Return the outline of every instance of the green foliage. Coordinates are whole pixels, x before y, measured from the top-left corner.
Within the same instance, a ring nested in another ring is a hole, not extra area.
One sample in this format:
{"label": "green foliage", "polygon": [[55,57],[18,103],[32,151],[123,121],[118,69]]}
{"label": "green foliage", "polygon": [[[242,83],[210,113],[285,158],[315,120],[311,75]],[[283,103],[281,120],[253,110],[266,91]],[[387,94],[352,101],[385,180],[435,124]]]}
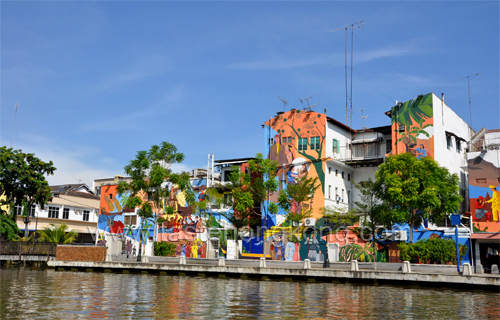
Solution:
{"label": "green foliage", "polygon": [[76,240],[78,236],[78,232],[74,230],[68,231],[68,226],[64,223],[60,224],[62,225],[57,226],[51,223],[50,226],[45,228],[42,230],[36,232],[39,236],[39,241],[51,242],[58,243],[71,243]]}
{"label": "green foliage", "polygon": [[[15,150],[11,148],[0,147],[0,178],[0,194],[6,197],[0,199],[0,206],[8,206],[12,208],[15,205],[22,205],[29,209],[33,205],[38,205],[43,208],[43,206],[52,200],[52,195],[51,190],[46,180],[45,176],[53,174],[56,169],[53,165],[53,161],[46,163],[29,153],[24,153],[20,150]],[[19,232],[19,229],[13,225],[9,219],[15,223],[16,217],[6,212],[1,212],[0,225],[0,232],[8,238]],[[27,214],[23,213],[24,217]]]}
{"label": "green foliage", "polygon": [[[274,192],[278,190],[278,182],[276,178],[277,168],[278,162],[266,159],[259,153],[256,158],[249,161],[248,172],[241,172],[239,167],[234,167],[230,175],[230,182],[219,189],[219,199],[225,193],[229,193],[231,197],[226,197],[224,204],[232,208],[233,211],[220,213],[230,221],[234,225],[237,230],[250,225],[259,223],[260,219],[254,219],[252,216],[256,213],[254,209],[255,204],[262,203],[267,200],[270,192]],[[271,203],[266,209],[268,214],[275,215],[279,209],[276,205]]]}
{"label": "green foliage", "polygon": [[1,234],[8,240],[14,240],[18,238],[21,231],[17,225],[16,221],[16,217],[14,207],[12,206],[9,212],[0,212],[0,234]]}
{"label": "green foliage", "polygon": [[[458,210],[462,199],[459,193],[459,179],[457,175],[451,174],[445,167],[440,167],[436,161],[429,157],[417,159],[409,153],[389,156],[384,163],[380,165],[376,175],[374,186],[387,209],[387,214],[384,218],[386,222],[397,223],[408,223],[411,228],[422,223],[423,219],[427,218],[431,222],[436,223],[444,218],[445,214]],[[410,233],[410,238],[414,234]]]}
{"label": "green foliage", "polygon": [[[321,185],[317,177],[310,177],[305,176],[296,180],[296,183],[287,185],[287,188],[281,191],[278,197],[279,206],[287,213],[287,221],[298,223],[312,214],[312,207],[306,207],[304,204],[313,199],[315,192]],[[296,203],[297,211],[291,211],[291,203]]]}
{"label": "green foliage", "polygon": [[[168,180],[178,186],[178,190],[185,191],[188,204],[194,204],[194,194],[191,188],[189,177],[187,173],[176,174],[166,167],[165,164],[181,163],[184,159],[184,154],[177,152],[177,148],[172,144],[167,142],[163,142],[159,145],[153,145],[149,151],[138,151],[135,158],[124,168],[126,174],[132,178],[129,182],[124,181],[119,183],[118,188],[118,192],[122,194],[128,191],[132,194],[126,201],[125,205],[131,208],[139,208],[138,215],[144,218],[154,218],[155,229],[158,222],[157,220],[162,211],[169,211],[162,207],[170,193],[170,189],[164,186],[164,182]],[[151,194],[153,200],[144,199],[141,195],[142,192]]]}
{"label": "green foliage", "polygon": [[336,233],[337,231],[346,230],[347,228],[352,226],[359,221],[359,216],[352,211],[344,211],[331,207],[323,207],[322,210],[322,214],[324,221],[323,223],[324,227],[329,227],[332,229],[332,233]]}
{"label": "green foliage", "polygon": [[176,244],[168,242],[155,242],[154,245],[154,255],[156,256],[175,257],[176,253]]}
{"label": "green foliage", "polygon": [[[433,239],[424,239],[412,244],[403,242],[399,244],[400,256],[403,261],[408,261],[412,263],[427,263],[431,264],[436,263],[441,264],[456,263],[456,246],[455,241],[450,239],[435,238]],[[459,250],[460,258],[467,254],[468,246],[459,244]]]}

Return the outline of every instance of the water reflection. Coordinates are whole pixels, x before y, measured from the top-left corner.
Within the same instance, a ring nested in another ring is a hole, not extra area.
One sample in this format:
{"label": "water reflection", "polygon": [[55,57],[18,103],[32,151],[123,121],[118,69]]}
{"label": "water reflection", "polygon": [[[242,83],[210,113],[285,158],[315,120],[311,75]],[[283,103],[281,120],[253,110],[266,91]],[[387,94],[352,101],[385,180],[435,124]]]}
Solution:
{"label": "water reflection", "polygon": [[302,318],[321,319],[380,319],[422,319],[449,318],[478,319],[497,319],[500,313],[499,302],[500,295],[496,293],[425,289],[412,289],[399,287],[338,284],[290,282],[163,276],[65,272],[13,269],[0,269],[0,319],[23,319],[27,318],[46,319],[73,318],[77,319],[100,318],[140,319],[164,318],[185,319],[290,319]]}

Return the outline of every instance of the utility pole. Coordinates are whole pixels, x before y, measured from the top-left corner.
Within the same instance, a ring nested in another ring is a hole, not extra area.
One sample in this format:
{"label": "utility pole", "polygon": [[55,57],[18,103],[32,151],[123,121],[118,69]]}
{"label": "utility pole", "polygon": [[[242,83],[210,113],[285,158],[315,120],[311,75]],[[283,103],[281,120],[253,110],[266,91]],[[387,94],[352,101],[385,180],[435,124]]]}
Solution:
{"label": "utility pole", "polygon": [[471,101],[470,84],[470,79],[471,77],[475,77],[481,75],[481,71],[480,73],[478,73],[464,77],[460,79],[451,82],[453,83],[467,78],[468,88],[469,105],[470,115],[470,126],[472,129],[472,116]]}

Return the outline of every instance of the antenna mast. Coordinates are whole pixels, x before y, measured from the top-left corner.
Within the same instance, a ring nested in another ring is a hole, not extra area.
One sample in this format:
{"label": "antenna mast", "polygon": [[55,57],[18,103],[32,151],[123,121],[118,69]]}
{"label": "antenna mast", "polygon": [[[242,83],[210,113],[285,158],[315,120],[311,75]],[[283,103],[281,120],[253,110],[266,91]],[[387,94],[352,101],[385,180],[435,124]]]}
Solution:
{"label": "antenna mast", "polygon": [[312,108],[321,103],[321,102],[316,103],[312,105],[310,105],[309,100],[316,95],[318,93],[314,94],[309,97],[302,99],[299,98],[299,100],[303,106],[305,100],[307,102],[307,106],[305,106],[304,105],[303,110],[312,111]]}
{"label": "antenna mast", "polygon": [[451,82],[453,83],[467,78],[468,88],[469,103],[470,115],[470,126],[472,129],[472,115],[471,102],[470,85],[470,78],[473,77],[481,75],[481,73],[482,72],[478,73],[464,77],[460,79]]}
{"label": "antenna mast", "polygon": [[16,103],[15,110],[15,115],[12,129],[11,138],[10,146],[12,149],[12,143],[14,131],[16,119],[17,117],[17,112],[19,104],[20,103]]}
{"label": "antenna mast", "polygon": [[[364,23],[364,19],[355,23],[348,25],[346,23],[346,27],[328,31],[329,32],[333,32],[338,31],[345,30],[345,74],[346,96],[346,125],[349,125],[348,117],[349,111],[349,101],[350,103],[351,125],[352,127],[352,114],[353,110],[352,103],[352,84],[353,62],[353,32],[354,28],[361,28],[362,25],[357,26],[357,24],[361,24]],[[347,61],[347,45],[348,31],[349,27],[351,30],[351,70],[350,79],[351,77],[350,86],[350,93],[349,95],[348,84]]]}
{"label": "antenna mast", "polygon": [[285,109],[288,103],[285,99],[286,98],[282,98],[278,96],[278,97],[281,101],[283,104],[283,112],[285,112]]}

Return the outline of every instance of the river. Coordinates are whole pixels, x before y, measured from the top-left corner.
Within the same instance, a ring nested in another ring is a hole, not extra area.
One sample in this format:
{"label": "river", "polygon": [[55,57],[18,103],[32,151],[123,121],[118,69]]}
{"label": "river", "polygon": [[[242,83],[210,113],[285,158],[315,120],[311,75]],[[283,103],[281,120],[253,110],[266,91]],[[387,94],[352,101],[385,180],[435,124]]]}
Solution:
{"label": "river", "polygon": [[100,318],[123,319],[336,319],[498,319],[500,313],[499,294],[493,292],[448,290],[442,289],[419,289],[391,286],[382,286],[270,281],[128,274],[62,272],[16,268],[0,268],[0,319],[83,319]]}

